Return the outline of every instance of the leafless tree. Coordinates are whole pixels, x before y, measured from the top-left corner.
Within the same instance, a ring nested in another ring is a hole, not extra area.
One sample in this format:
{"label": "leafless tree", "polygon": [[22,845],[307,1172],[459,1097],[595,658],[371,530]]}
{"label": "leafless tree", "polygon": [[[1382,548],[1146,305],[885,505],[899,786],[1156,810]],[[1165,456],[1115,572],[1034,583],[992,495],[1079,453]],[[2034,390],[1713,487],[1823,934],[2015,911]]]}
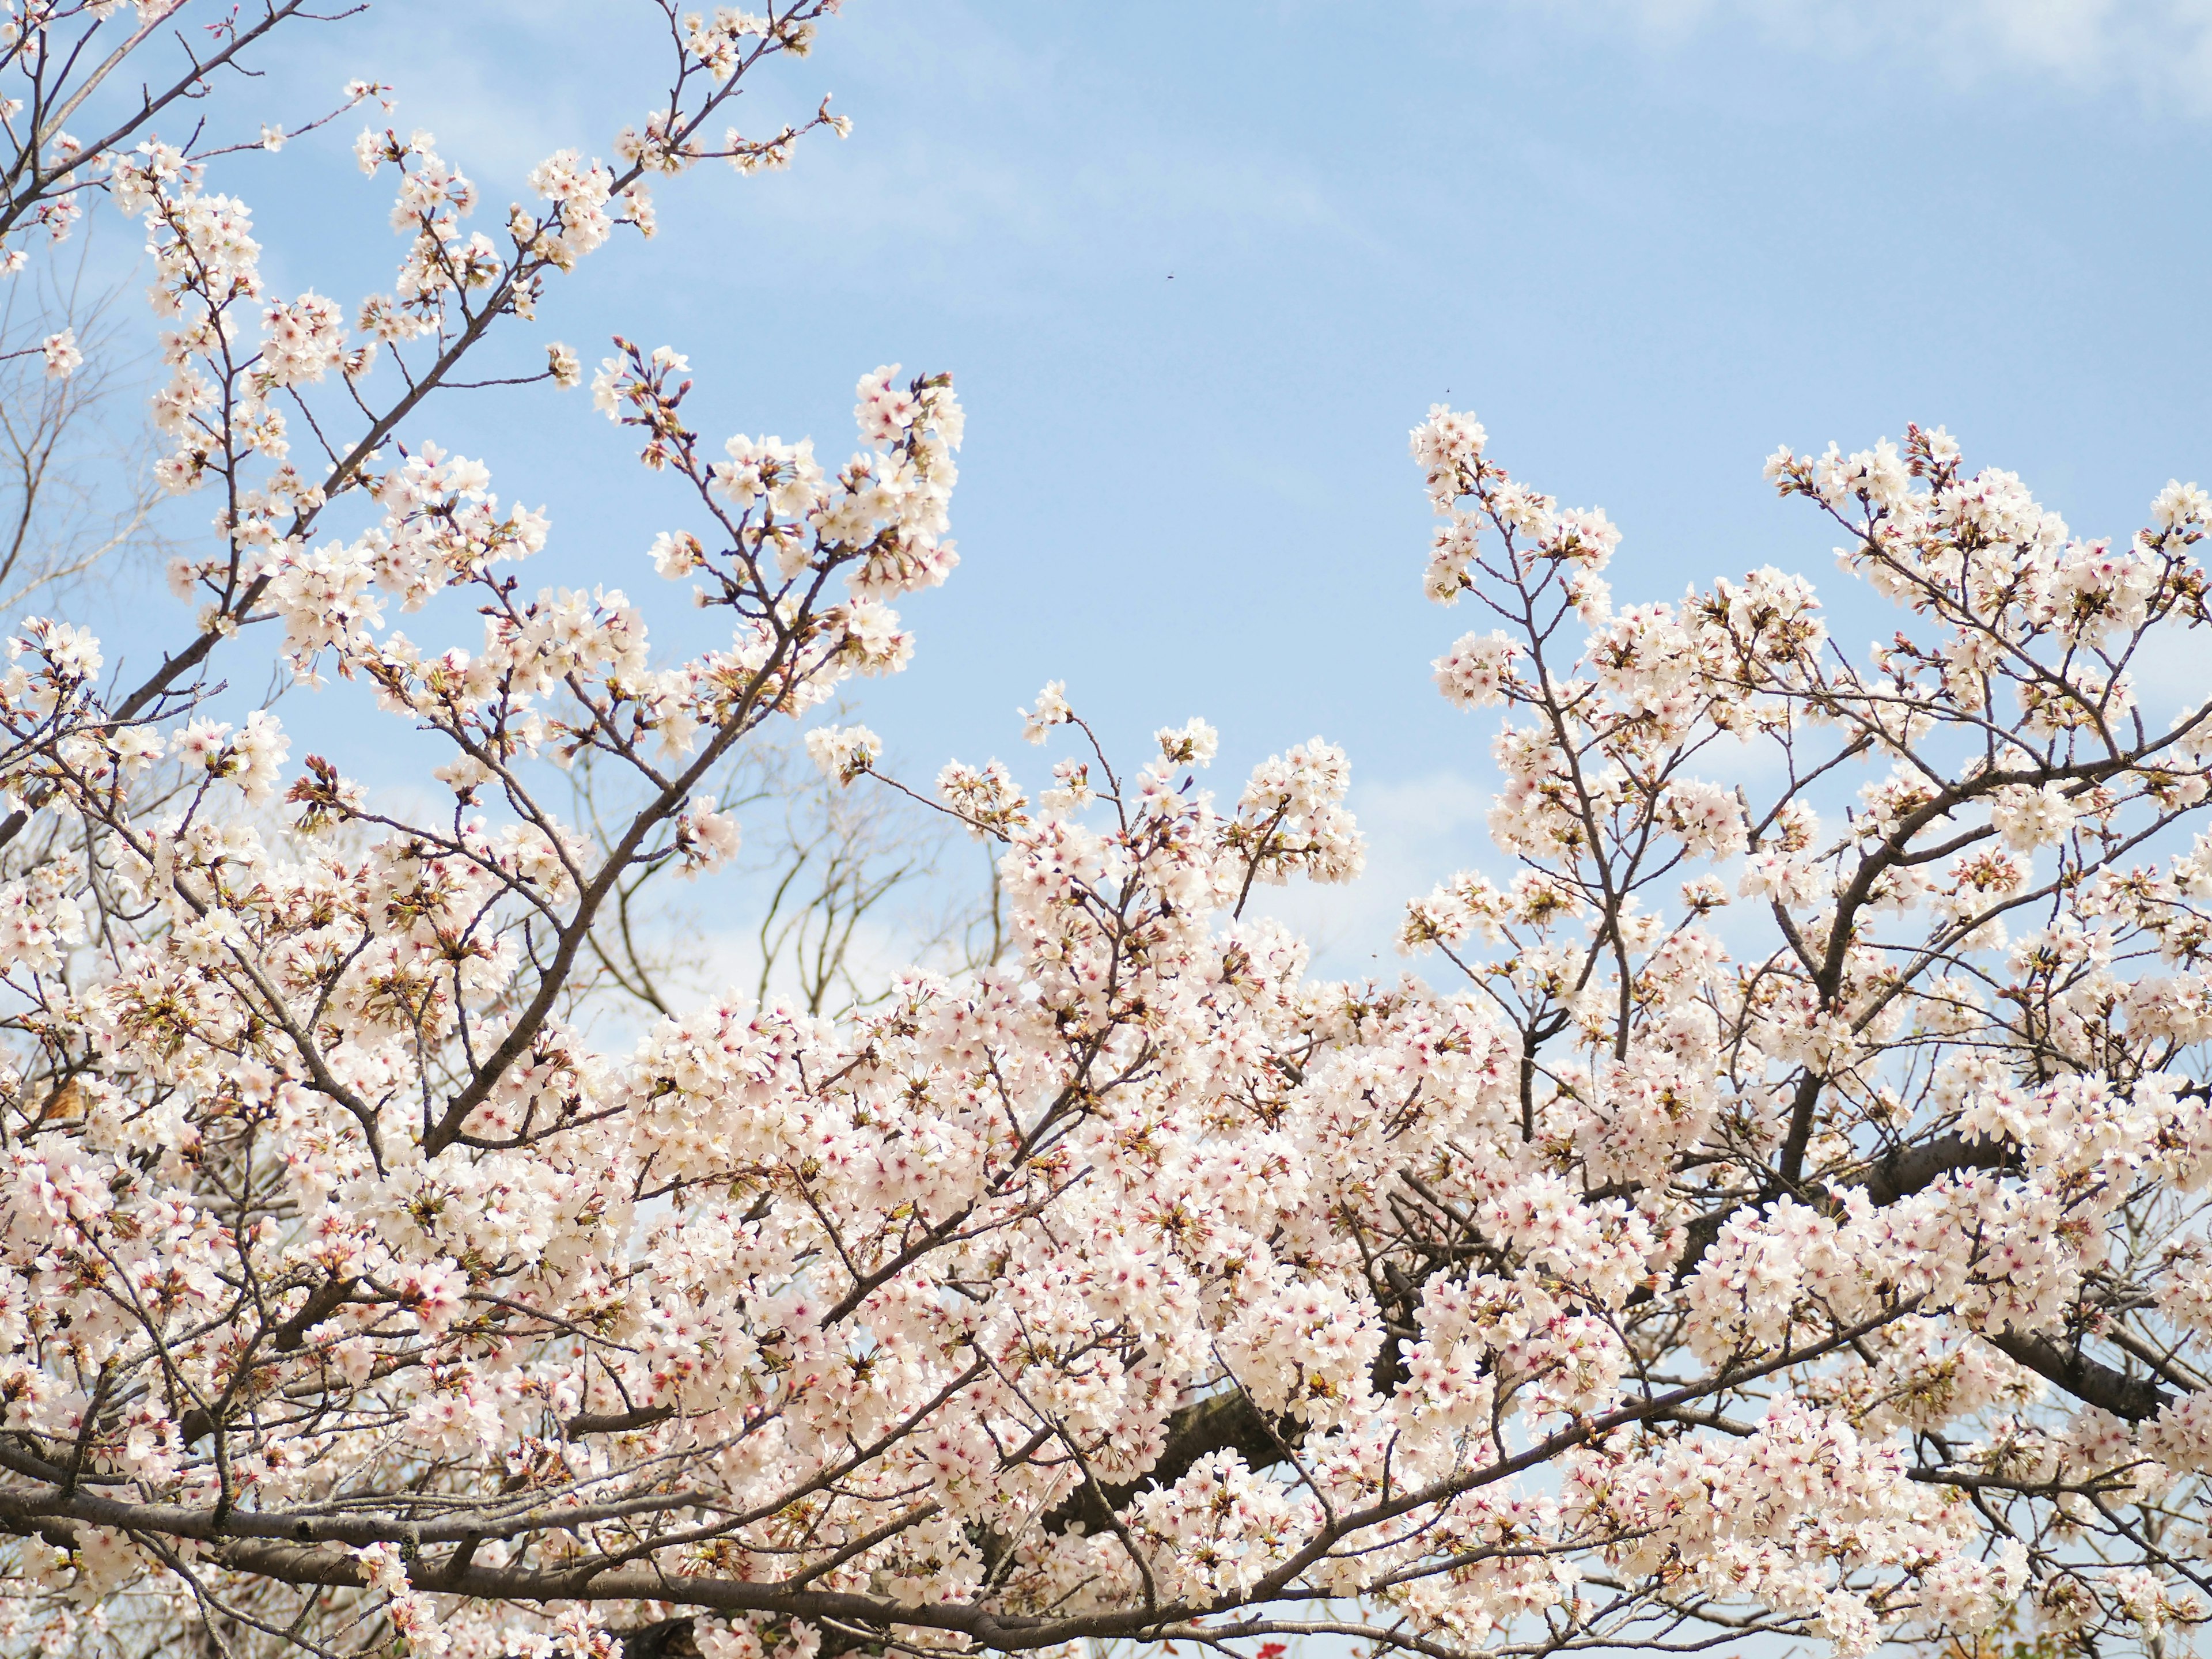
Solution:
{"label": "leafless tree", "polygon": [[[746,830],[747,854],[735,872],[708,885],[673,887],[640,871],[615,890],[610,926],[590,935],[594,993],[616,989],[633,1006],[668,1016],[686,1000],[735,978],[763,1001],[781,994],[812,1015],[840,1016],[874,1005],[888,994],[892,968],[911,963],[949,972],[969,971],[999,959],[1007,945],[996,872],[984,850],[948,830],[945,819],[871,781],[854,790],[832,787],[796,746],[764,744],[734,756],[717,783],[718,810],[738,816]],[[577,818],[603,845],[630,808],[609,798],[617,784],[584,757],[574,769]],[[713,953],[718,943],[744,937],[750,948],[737,963]]]}
{"label": "leafless tree", "polygon": [[[29,278],[0,286],[0,620],[10,619],[19,606],[100,573],[115,574],[158,554],[163,544],[156,514],[162,495],[152,474],[153,446],[131,392],[142,389],[140,366],[117,313],[128,280],[102,280],[88,237],[73,267],[58,281]],[[72,335],[84,362],[67,377],[48,374],[39,342],[63,331]]]}

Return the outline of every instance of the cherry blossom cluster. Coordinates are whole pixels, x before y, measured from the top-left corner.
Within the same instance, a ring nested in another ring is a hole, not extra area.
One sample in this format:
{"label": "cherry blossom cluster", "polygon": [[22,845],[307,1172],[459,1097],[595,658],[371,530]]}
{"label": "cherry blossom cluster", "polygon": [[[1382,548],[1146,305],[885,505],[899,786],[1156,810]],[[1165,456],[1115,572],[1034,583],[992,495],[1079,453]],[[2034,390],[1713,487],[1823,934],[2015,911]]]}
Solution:
{"label": "cherry blossom cluster", "polygon": [[[1040,769],[954,760],[915,789],[835,702],[913,658],[902,597],[946,581],[963,414],[948,376],[879,368],[859,380],[848,459],[761,430],[703,435],[686,353],[617,338],[589,386],[670,506],[589,592],[523,582],[557,529],[434,429],[459,370],[616,234],[654,228],[647,183],[709,158],[780,166],[800,135],[704,137],[759,63],[805,52],[826,3],[665,15],[676,89],[611,146],[548,156],[501,221],[428,135],[371,127],[357,157],[392,185],[397,274],[358,304],[267,291],[258,228],[220,156],[134,132],[100,176],[147,232],[167,380],[153,399],[168,483],[222,504],[179,563],[177,646],[135,687],[64,617],[13,623],[0,700],[0,1636],[13,1650],[365,1652],[538,1659],[695,1648],[712,1659],[1079,1651],[1085,1642],[1187,1641],[1267,1659],[1310,1637],[1428,1656],[1805,1639],[1835,1653],[2167,1650],[2211,1619],[2212,1182],[2212,716],[2160,677],[2166,644],[2211,623],[2199,556],[2212,496],[2175,483],[2125,543],[2089,542],[1942,433],[1767,465],[1899,624],[1863,658],[1837,643],[1810,583],[1774,568],[1629,604],[1620,529],[1510,476],[1471,416],[1436,409],[1411,444],[1438,517],[1424,588],[1484,615],[1432,665],[1454,705],[1496,711],[1492,846],[1407,908],[1399,939],[1427,977],[1322,979],[1262,890],[1354,879],[1365,860],[1346,754],[1316,737],[1209,789],[1220,736],[1193,719],[1118,761],[1060,681],[1018,716]],[[906,971],[848,1016],[723,994],[623,1029],[584,965],[640,884],[722,872],[747,844],[720,769],[781,729],[842,789],[908,789],[993,848],[1009,949],[972,973]],[[300,756],[274,711],[222,700],[258,645],[294,679],[331,681],[425,757],[419,793],[365,787],[378,747]],[[672,658],[649,630],[669,581],[717,618],[714,647]],[[524,341],[549,410],[588,372],[566,344]]]}
{"label": "cherry blossom cluster", "polygon": [[[1681,1340],[1706,1367],[1819,1346],[1849,1328],[1856,1361],[1807,1369],[1796,1399],[1895,1442],[1915,1480],[1972,1498],[1987,1561],[2003,1560],[2027,1611],[2063,1639],[2165,1640],[2212,1612],[2202,1573],[2205,1328],[2189,1315],[2212,1131],[2202,1071],[2203,838],[2186,832],[2207,799],[2212,714],[2188,695],[2139,696],[2134,680],[2161,639],[2206,625],[2203,492],[2170,483],[2125,550],[2076,538],[2008,472],[1969,472],[1948,434],[1909,428],[1904,446],[1769,460],[1769,481],[1814,503],[1845,539],[1839,562],[1901,610],[1904,627],[1861,663],[1838,647],[1804,580],[1768,568],[1665,602],[1617,606],[1600,573],[1613,548],[1601,515],[1565,512],[1498,466],[1480,424],[1439,407],[1412,439],[1440,519],[1426,587],[1446,605],[1472,595],[1502,626],[1463,636],[1435,663],[1439,688],[1457,704],[1509,710],[1492,752],[1503,780],[1490,828],[1517,874],[1464,873],[1407,908],[1401,943],[1440,954],[1521,1040],[1525,1132],[1594,1194],[1632,1194],[1677,1252],[1653,1304],[1676,1308]],[[1760,1595],[1844,1640],[1877,1640],[1925,1614],[1874,1594],[1846,1613],[1778,1589]],[[1806,1546],[1762,1532],[1772,1571],[1800,1571]],[[1725,1577],[1740,1587],[1764,1571],[1735,1558]]]}

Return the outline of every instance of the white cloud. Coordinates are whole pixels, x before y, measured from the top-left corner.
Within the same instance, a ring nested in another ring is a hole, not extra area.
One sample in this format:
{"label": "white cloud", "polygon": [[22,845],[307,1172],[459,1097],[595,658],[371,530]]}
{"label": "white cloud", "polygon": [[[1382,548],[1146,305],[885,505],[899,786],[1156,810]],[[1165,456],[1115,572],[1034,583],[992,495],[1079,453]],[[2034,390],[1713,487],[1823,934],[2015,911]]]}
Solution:
{"label": "white cloud", "polygon": [[2025,74],[2083,90],[2131,90],[2154,105],[2199,115],[2212,113],[2212,0],[1948,0],[1936,5],[1925,0],[1553,0],[1545,10],[1609,28],[1626,23],[1650,43],[1680,45],[1711,30],[1750,28],[1790,49],[1917,64],[1969,83]]}
{"label": "white cloud", "polygon": [[[1494,773],[1486,765],[1478,775],[1450,770],[1390,782],[1354,783],[1347,802],[1368,841],[1369,858],[1362,877],[1347,885],[1322,887],[1299,880],[1285,888],[1262,889],[1253,908],[1301,933],[1311,948],[1315,972],[1328,978],[1392,978],[1407,969],[1433,979],[1453,971],[1437,957],[1401,957],[1394,944],[1407,900],[1425,896],[1456,872],[1474,870],[1504,884],[1523,866],[1492,842],[1486,818],[1498,787]],[[1683,775],[1743,785],[1762,809],[1778,793],[1786,777],[1785,758],[1771,743],[1723,740],[1707,748],[1686,769]],[[1675,890],[1671,879],[1644,901],[1655,906],[1671,901]],[[1844,794],[1856,787],[1864,772],[1846,772]],[[1712,867],[1703,864],[1681,869],[1681,878]],[[1733,865],[1719,871],[1733,884]]]}
{"label": "white cloud", "polygon": [[1312,949],[1315,969],[1328,977],[1393,977],[1412,963],[1397,955],[1393,941],[1407,899],[1425,895],[1441,881],[1461,870],[1486,868],[1502,875],[1512,866],[1490,840],[1486,823],[1492,785],[1457,772],[1441,772],[1413,779],[1353,787],[1348,803],[1368,841],[1368,866],[1358,881],[1341,886],[1317,886],[1299,879],[1285,888],[1261,889],[1253,908],[1303,934]]}

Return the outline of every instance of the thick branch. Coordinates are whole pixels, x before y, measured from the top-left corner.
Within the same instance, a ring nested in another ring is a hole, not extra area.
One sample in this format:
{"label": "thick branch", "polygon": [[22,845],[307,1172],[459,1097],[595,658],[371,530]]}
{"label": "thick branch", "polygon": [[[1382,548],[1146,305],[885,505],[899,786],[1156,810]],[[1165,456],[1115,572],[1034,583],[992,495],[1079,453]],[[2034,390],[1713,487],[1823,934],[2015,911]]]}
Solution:
{"label": "thick branch", "polygon": [[1881,1207],[1925,1189],[1944,1175],[1971,1169],[2001,1169],[2011,1166],[2018,1158],[2017,1150],[2000,1139],[1952,1134],[1924,1144],[1897,1147],[1871,1165],[1859,1183],[1875,1205]]}
{"label": "thick branch", "polygon": [[1062,1532],[1071,1522],[1080,1522],[1091,1532],[1109,1525],[1109,1509],[1116,1512],[1144,1489],[1171,1487],[1200,1460],[1221,1450],[1236,1450],[1253,1470],[1270,1468],[1284,1459],[1285,1445],[1294,1445],[1303,1434],[1303,1425],[1288,1421],[1271,1425],[1242,1389],[1230,1389],[1182,1407],[1170,1417],[1166,1443],[1158,1459],[1147,1473],[1128,1482],[1078,1491],[1045,1518],[1046,1531]]}
{"label": "thick branch", "polygon": [[2087,1357],[2076,1343],[2043,1334],[2021,1334],[2009,1331],[2001,1334],[1985,1334],[1985,1340],[2010,1358],[2080,1400],[2133,1423],[2155,1416],[2173,1398],[2149,1381],[2135,1377]]}

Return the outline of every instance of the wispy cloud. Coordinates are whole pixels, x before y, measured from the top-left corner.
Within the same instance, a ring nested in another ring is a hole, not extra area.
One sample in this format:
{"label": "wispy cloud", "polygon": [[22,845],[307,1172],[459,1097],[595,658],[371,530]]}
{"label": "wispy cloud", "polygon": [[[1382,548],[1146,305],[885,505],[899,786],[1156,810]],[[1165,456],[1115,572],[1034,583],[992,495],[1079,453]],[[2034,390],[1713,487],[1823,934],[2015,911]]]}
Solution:
{"label": "wispy cloud", "polygon": [[1613,30],[1625,26],[1649,45],[1682,46],[1713,30],[1749,28],[1793,51],[1921,65],[1953,80],[1975,83],[2025,75],[2076,89],[2132,91],[2156,107],[2196,116],[2212,114],[2212,0],[1949,0],[1936,5],[1923,0],[1547,0],[1546,13]]}
{"label": "wispy cloud", "polygon": [[1439,772],[1421,777],[1355,786],[1348,801],[1369,842],[1368,866],[1358,881],[1344,886],[1318,887],[1301,880],[1284,888],[1262,890],[1254,908],[1300,933],[1310,944],[1316,970],[1330,976],[1393,978],[1410,964],[1398,955],[1393,942],[1408,898],[1422,896],[1457,871],[1480,868],[1505,874],[1511,864],[1492,844],[1486,828],[1492,784],[1457,772]]}
{"label": "wispy cloud", "polygon": [[[611,68],[644,67],[653,37],[634,26],[615,30],[583,0],[545,0],[544,4],[523,4],[515,0],[477,0],[467,8],[406,5],[376,9],[331,27],[297,31],[284,37],[271,64],[283,83],[318,98],[356,76],[376,79],[393,88],[398,109],[389,116],[372,105],[340,130],[347,142],[360,126],[393,124],[403,132],[419,126],[432,130],[448,157],[488,184],[508,190],[543,156],[564,145],[604,152],[612,140],[615,108],[605,92]],[[576,47],[590,41],[601,72],[587,80],[570,67]],[[640,76],[637,88],[646,93],[653,82]]]}

